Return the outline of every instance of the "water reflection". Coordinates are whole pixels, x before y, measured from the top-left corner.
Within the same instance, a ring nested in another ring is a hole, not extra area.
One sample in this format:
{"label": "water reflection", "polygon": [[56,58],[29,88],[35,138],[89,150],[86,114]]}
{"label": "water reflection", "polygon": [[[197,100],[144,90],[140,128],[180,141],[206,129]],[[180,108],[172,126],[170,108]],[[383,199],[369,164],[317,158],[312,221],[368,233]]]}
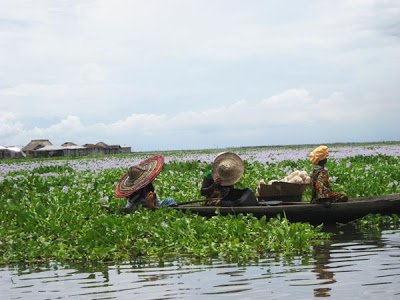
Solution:
{"label": "water reflection", "polygon": [[134,298],[147,299],[218,299],[232,296],[241,299],[306,299],[324,297],[330,297],[336,299],[400,299],[400,231],[386,231],[380,236],[367,236],[353,231],[337,236],[327,243],[316,248],[316,253],[311,257],[299,257],[289,260],[270,258],[251,263],[245,266],[240,266],[216,260],[193,263],[183,259],[162,264],[154,263],[143,263],[115,265],[50,264],[37,266],[22,265],[0,268],[0,299],[130,299]]}
{"label": "water reflection", "polygon": [[[317,280],[322,280],[324,284],[332,284],[336,282],[334,278],[334,273],[331,271],[329,271],[330,255],[331,245],[324,245],[316,248],[315,259],[315,269],[311,270],[317,274]],[[314,297],[326,297],[330,296],[329,291],[331,291],[331,288],[324,287],[326,288],[314,288]]]}

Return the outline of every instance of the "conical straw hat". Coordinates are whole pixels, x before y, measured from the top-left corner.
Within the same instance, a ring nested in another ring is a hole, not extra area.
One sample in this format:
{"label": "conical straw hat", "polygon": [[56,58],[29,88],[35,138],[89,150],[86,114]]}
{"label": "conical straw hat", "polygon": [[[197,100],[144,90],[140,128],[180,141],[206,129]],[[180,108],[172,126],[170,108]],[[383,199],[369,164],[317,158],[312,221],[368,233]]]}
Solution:
{"label": "conical straw hat", "polygon": [[164,162],[164,157],[161,155],[157,155],[141,162],[137,165],[130,167],[127,173],[125,173],[121,179],[117,184],[115,189],[114,196],[118,198],[128,197],[135,192],[151,183],[159,174],[161,172]]}
{"label": "conical straw hat", "polygon": [[232,185],[239,181],[244,172],[244,164],[241,158],[237,154],[229,152],[223,152],[216,157],[213,163],[212,170],[212,176],[214,180],[220,177],[222,186],[227,186]]}

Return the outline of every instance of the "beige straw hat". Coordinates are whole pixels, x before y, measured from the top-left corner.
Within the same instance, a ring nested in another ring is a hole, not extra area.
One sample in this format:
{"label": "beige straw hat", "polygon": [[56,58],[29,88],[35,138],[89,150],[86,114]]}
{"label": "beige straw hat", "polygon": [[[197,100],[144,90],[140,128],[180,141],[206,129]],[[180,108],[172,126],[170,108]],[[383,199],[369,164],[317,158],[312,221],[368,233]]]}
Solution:
{"label": "beige straw hat", "polygon": [[237,154],[229,152],[223,152],[216,157],[213,163],[212,168],[212,176],[214,180],[220,177],[222,186],[229,186],[234,184],[239,181],[244,172],[244,164],[241,158]]}

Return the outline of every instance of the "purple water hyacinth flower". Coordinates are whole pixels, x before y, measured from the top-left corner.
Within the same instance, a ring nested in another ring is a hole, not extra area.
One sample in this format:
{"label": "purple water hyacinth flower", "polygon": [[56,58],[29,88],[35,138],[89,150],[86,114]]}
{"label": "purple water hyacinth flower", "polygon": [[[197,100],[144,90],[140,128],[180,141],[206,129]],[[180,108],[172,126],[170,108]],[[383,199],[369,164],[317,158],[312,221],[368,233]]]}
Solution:
{"label": "purple water hyacinth flower", "polygon": [[108,196],[103,196],[105,197],[101,197],[100,200],[101,203],[106,202],[108,202],[109,198]]}
{"label": "purple water hyacinth flower", "polygon": [[330,179],[330,181],[334,183],[335,181],[336,183],[337,177],[333,176],[332,176]]}
{"label": "purple water hyacinth flower", "polygon": [[14,189],[18,189],[18,185],[16,184],[14,184],[13,187]]}
{"label": "purple water hyacinth flower", "polygon": [[58,178],[60,175],[60,174],[52,172],[48,172],[50,173],[36,174],[33,175],[40,176],[42,178],[54,177]]}
{"label": "purple water hyacinth flower", "polygon": [[68,187],[67,186],[63,186],[62,191],[63,193],[67,194],[68,192]]}
{"label": "purple water hyacinth flower", "polygon": [[[4,180],[4,176],[11,172],[28,171],[28,172],[40,167],[54,166],[69,167],[77,173],[89,170],[96,170],[99,174],[102,170],[111,169],[120,169],[122,173],[130,166],[135,165],[149,156],[144,154],[133,157],[109,157],[88,159],[70,160],[52,160],[37,162],[30,162],[14,163],[10,164],[0,163],[0,181]],[[242,159],[251,162],[257,161],[263,163],[277,163],[286,160],[309,160],[309,154],[315,147],[310,145],[310,148],[306,147],[293,148],[287,149],[278,147],[274,148],[270,147],[254,149],[234,149],[233,151],[238,153]],[[400,145],[380,145],[350,146],[329,146],[330,154],[329,158],[336,160],[360,155],[365,156],[387,155],[395,157],[400,157]],[[206,163],[212,163],[217,155],[217,150],[208,153],[194,152],[184,152],[168,154],[164,155],[166,164],[173,161],[181,162],[182,161],[198,161]],[[348,169],[351,164],[345,165]],[[52,176],[60,176],[58,173]],[[69,170],[68,174],[72,173]],[[40,176],[47,176],[43,174]]]}
{"label": "purple water hyacinth flower", "polygon": [[51,193],[54,191],[54,187],[50,187],[49,190],[50,194]]}
{"label": "purple water hyacinth flower", "polygon": [[287,166],[286,168],[285,166],[284,173],[286,173],[288,175],[292,173],[291,168],[292,167]]}

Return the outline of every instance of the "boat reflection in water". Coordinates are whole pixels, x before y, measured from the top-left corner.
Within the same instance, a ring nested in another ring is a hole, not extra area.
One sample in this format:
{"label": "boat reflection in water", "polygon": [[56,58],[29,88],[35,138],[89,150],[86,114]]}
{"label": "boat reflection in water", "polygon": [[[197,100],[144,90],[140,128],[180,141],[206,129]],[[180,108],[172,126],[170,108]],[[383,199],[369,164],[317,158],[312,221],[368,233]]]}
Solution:
{"label": "boat reflection in water", "polygon": [[[316,249],[315,257],[314,255],[315,261],[315,267],[312,272],[316,273],[316,278],[324,284],[332,284],[336,282],[333,271],[329,271],[330,255],[330,246],[321,246]],[[314,296],[319,297],[325,297],[330,296],[329,292],[332,288],[325,287],[321,288],[314,288]]]}

